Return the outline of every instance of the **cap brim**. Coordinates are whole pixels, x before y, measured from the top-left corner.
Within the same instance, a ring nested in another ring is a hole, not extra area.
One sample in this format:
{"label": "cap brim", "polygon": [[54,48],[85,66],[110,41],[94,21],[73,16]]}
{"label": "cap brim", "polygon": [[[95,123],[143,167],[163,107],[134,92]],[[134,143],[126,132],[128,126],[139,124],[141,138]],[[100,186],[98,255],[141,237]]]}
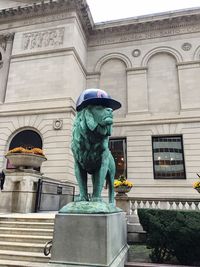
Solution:
{"label": "cap brim", "polygon": [[107,98],[92,98],[90,99],[85,100],[80,104],[82,105],[77,106],[76,109],[78,111],[82,110],[84,108],[89,105],[100,105],[111,108],[114,110],[116,110],[120,108],[121,107],[121,103],[113,99]]}

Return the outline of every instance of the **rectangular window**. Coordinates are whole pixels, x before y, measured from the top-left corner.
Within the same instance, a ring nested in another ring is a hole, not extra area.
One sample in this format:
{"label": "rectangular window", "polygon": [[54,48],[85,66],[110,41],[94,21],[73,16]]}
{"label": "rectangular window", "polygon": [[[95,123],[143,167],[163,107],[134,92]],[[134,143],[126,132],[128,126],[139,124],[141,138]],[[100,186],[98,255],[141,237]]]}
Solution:
{"label": "rectangular window", "polygon": [[152,137],[153,155],[154,179],[184,179],[186,178],[185,173],[184,158],[183,147],[182,136],[154,136],[156,137]]}
{"label": "rectangular window", "polygon": [[125,175],[123,176],[127,177],[127,164],[126,147],[126,140],[125,138],[121,138],[119,139],[110,139],[109,142],[109,147],[113,156],[114,160],[115,160],[116,168],[116,172],[115,179],[116,179],[121,175]]}

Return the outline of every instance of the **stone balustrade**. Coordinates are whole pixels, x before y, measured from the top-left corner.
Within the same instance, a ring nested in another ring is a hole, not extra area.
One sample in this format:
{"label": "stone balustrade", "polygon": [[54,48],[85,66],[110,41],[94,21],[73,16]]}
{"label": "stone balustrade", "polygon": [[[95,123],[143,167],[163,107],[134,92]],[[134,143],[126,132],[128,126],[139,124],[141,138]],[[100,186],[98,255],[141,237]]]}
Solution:
{"label": "stone balustrade", "polygon": [[125,196],[127,197],[116,197],[116,206],[122,209],[129,215],[133,214],[137,214],[137,209],[140,208],[164,209],[179,210],[200,210],[200,199],[192,198],[137,198],[131,197]]}

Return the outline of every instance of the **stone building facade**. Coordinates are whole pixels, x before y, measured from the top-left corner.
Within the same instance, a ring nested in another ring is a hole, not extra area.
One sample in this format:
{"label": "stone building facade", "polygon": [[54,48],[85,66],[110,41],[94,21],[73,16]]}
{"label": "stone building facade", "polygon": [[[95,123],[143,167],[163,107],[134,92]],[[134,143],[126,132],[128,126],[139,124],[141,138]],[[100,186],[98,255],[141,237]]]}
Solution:
{"label": "stone building facade", "polygon": [[[122,165],[126,166],[126,175],[135,185],[131,191],[129,196],[142,197],[175,197],[198,198],[198,194],[192,187],[193,182],[197,179],[196,173],[200,172],[200,48],[200,9],[191,9],[174,12],[156,14],[134,18],[94,24],[87,2],[82,0],[30,1],[10,1],[9,9],[0,9],[0,164],[0,168],[6,168],[7,164],[4,155],[9,148],[14,137],[21,132],[27,130],[36,132],[41,138],[44,151],[48,159],[43,165],[42,170],[45,176],[60,180],[75,181],[73,167],[73,159],[70,147],[72,125],[75,113],[75,101],[84,88],[100,88],[105,90],[122,103],[122,108],[115,112],[115,116],[112,140],[123,140],[126,147]],[[0,8],[5,8],[7,1],[2,1]]]}

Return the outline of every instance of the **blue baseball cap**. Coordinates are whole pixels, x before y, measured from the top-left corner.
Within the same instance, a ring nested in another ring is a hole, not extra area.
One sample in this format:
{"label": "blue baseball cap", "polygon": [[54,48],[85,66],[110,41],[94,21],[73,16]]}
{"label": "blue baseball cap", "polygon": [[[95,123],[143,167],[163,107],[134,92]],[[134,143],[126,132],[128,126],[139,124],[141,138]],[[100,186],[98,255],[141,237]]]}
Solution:
{"label": "blue baseball cap", "polygon": [[80,111],[84,108],[89,105],[101,105],[103,106],[112,108],[114,110],[118,109],[121,107],[121,103],[113,99],[104,91],[100,89],[95,89],[91,88],[93,89],[87,89],[82,92],[78,99],[76,103],[76,110],[79,111]]}

